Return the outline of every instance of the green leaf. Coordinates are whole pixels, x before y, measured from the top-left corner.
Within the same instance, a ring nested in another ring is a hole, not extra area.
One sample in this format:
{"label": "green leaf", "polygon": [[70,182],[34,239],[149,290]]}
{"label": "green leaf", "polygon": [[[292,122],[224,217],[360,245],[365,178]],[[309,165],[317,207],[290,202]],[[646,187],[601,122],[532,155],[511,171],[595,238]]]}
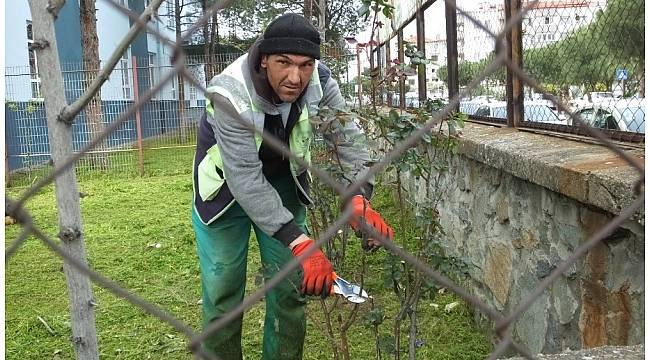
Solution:
{"label": "green leaf", "polygon": [[358,16],[361,17],[366,16],[366,18],[369,14],[369,10],[370,8],[369,3],[364,3],[357,11]]}
{"label": "green leaf", "polygon": [[397,111],[393,109],[391,109],[389,113],[389,119],[394,123],[398,122],[400,117]]}

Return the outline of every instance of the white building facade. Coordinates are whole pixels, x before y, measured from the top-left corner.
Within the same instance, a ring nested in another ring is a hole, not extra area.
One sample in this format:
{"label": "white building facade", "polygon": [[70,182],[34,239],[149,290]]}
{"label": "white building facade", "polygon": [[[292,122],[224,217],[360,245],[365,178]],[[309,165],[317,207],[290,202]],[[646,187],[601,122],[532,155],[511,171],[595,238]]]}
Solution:
{"label": "white building facade", "polygon": [[[34,41],[30,11],[27,1],[6,1],[5,6],[5,59],[6,73],[5,84],[7,101],[34,101],[42,98],[38,73],[38,59],[35,51],[29,49],[29,45]],[[102,100],[134,100],[133,56],[137,60],[137,71],[146,71],[148,74],[138,74],[139,90],[157,81],[161,75],[160,65],[169,64],[172,49],[152,34],[142,34],[129,46],[102,89]],[[66,90],[70,101],[82,93],[83,82],[79,73],[83,72],[82,48],[78,1],[67,1],[61,10],[55,24],[59,54]],[[100,64],[104,65],[134,23],[129,17],[105,1],[96,1],[97,30]],[[149,23],[170,40],[175,40],[175,31],[173,22],[168,22],[167,12],[170,8],[166,3],[173,4],[173,0],[165,0],[159,9],[159,17]],[[145,5],[145,0],[122,0],[120,4],[133,11],[142,12]],[[160,92],[159,97],[172,99],[175,92],[174,84],[169,84]]]}

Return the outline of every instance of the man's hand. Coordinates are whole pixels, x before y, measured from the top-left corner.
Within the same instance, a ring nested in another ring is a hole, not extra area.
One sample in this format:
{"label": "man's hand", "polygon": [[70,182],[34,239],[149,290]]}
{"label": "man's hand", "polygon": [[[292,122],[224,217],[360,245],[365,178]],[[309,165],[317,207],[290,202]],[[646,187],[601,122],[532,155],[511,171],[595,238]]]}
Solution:
{"label": "man's hand", "polygon": [[[392,228],[386,224],[384,220],[379,213],[372,209],[369,202],[361,195],[355,195],[350,201],[350,206],[352,206],[352,214],[350,218],[349,223],[353,229],[357,232],[361,231],[360,221],[362,220],[366,222],[366,224],[372,227],[383,236],[393,240],[394,232]],[[378,240],[371,237],[368,240],[370,249],[381,246],[381,242]]]}
{"label": "man's hand", "polygon": [[[304,274],[301,292],[307,295],[319,295],[323,298],[328,296],[332,287],[333,281],[333,267],[327,258],[320,249],[317,249],[301,262]],[[293,255],[297,257],[306,252],[314,246],[314,242],[310,238],[299,242],[291,248]]]}

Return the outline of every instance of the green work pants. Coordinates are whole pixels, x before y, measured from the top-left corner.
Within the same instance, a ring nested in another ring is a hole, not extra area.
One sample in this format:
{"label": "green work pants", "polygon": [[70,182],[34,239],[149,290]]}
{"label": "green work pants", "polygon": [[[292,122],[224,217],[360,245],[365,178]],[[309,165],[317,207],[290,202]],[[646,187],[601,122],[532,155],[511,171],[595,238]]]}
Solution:
{"label": "green work pants", "polygon": [[[290,249],[277,240],[266,234],[254,224],[240,206],[236,203],[210,225],[203,224],[196,213],[192,210],[192,221],[196,236],[201,275],[202,293],[203,326],[204,328],[243,302],[246,280],[248,247],[251,227],[254,231],[259,245],[264,279],[271,279],[293,256]],[[263,342],[263,359],[275,360],[292,359],[301,359],[306,327],[304,308],[307,299],[300,294],[302,279],[302,268],[292,274],[266,294],[266,311]],[[242,359],[241,339],[242,333],[242,314],[207,339],[203,344],[203,349],[217,355],[221,360]],[[296,223],[306,231],[306,210],[296,197],[294,181],[290,176],[270,181],[282,199],[284,206],[292,212]]]}

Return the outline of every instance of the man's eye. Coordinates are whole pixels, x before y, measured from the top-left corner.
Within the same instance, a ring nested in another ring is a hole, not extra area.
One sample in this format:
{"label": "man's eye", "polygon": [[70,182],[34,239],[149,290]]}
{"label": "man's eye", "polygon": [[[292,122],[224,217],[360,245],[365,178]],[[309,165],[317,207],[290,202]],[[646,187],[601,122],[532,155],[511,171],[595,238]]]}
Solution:
{"label": "man's eye", "polygon": [[283,65],[288,65],[289,63],[288,61],[284,60],[279,60],[279,63]]}

